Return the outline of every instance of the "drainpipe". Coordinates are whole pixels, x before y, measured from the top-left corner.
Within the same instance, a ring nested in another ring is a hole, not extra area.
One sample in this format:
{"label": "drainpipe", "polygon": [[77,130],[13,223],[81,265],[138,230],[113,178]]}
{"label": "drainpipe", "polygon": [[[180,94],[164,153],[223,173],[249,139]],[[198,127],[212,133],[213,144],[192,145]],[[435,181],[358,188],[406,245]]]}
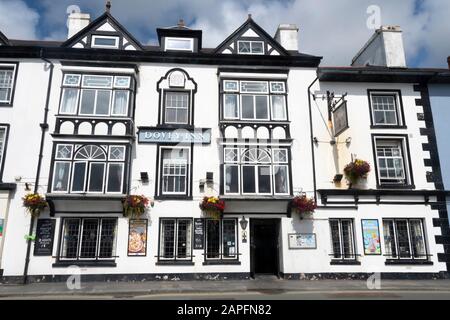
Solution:
{"label": "drainpipe", "polygon": [[[49,101],[50,99],[51,85],[53,76],[54,64],[49,60],[44,57],[44,51],[41,47],[40,54],[40,59],[49,64],[50,68],[48,84],[46,100],[44,112],[44,118],[43,123],[40,124],[41,130],[41,134],[40,149],[38,158],[38,162],[35,181],[34,193],[38,193],[39,182],[43,156],[43,152],[45,139],[45,134],[49,126],[48,123]],[[25,264],[23,276],[23,284],[27,284],[28,280],[28,269],[30,260],[31,246],[31,239],[28,239],[26,256],[25,260]],[[31,215],[30,226],[29,231],[29,235],[33,232],[35,219],[33,215]]]}
{"label": "drainpipe", "polygon": [[311,148],[312,162],[313,178],[314,198],[314,199],[317,204],[317,189],[316,176],[315,159],[314,144],[313,123],[312,116],[311,97],[311,93],[310,91],[313,85],[317,82],[319,78],[317,76],[316,79],[312,82],[308,88],[307,92],[308,96],[309,115],[310,125],[310,138]]}

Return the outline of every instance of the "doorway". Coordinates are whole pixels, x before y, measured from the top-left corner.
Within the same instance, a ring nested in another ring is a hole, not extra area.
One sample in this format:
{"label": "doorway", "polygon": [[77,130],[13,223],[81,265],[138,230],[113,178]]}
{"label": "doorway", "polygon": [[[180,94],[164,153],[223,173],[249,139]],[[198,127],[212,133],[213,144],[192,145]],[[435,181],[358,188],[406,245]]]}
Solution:
{"label": "doorway", "polygon": [[250,227],[251,237],[250,241],[251,251],[251,271],[252,277],[259,274],[262,275],[274,275],[279,276],[279,239],[280,219],[250,219]]}

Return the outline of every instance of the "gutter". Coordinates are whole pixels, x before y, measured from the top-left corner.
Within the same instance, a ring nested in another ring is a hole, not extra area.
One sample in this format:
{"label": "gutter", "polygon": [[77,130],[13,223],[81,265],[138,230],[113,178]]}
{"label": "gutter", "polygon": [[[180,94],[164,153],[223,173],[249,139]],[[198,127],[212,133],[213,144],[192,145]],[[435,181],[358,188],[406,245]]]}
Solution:
{"label": "gutter", "polygon": [[312,115],[311,98],[311,91],[310,91],[312,87],[319,79],[318,75],[315,80],[310,84],[307,90],[308,98],[309,115],[310,125],[310,136],[311,150],[312,160],[313,178],[314,198],[314,199],[317,204],[317,188],[316,175],[315,160],[314,143],[313,138],[314,140],[313,125]]}
{"label": "gutter", "polygon": [[[51,88],[52,78],[53,78],[54,64],[49,60],[44,57],[44,49],[41,48],[39,58],[50,65],[50,69],[49,76],[46,101],[44,111],[44,118],[43,123],[40,124],[41,130],[41,134],[40,149],[38,158],[38,162],[35,181],[34,193],[38,192],[39,183],[42,164],[44,144],[45,142],[45,134],[49,127],[48,122],[49,105]],[[27,284],[28,280],[28,269],[30,260],[31,246],[31,239],[29,239],[27,243],[27,250],[26,254],[24,271],[23,276],[23,284]],[[34,226],[35,218],[32,214],[31,216],[29,232],[29,236],[33,232]]]}

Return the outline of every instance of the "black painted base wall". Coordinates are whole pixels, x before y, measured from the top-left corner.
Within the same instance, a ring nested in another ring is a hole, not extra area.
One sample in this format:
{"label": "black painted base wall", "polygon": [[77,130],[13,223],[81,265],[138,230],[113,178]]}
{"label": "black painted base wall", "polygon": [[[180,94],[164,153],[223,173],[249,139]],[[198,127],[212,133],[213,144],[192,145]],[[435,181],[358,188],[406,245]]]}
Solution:
{"label": "black painted base wall", "polygon": [[[252,280],[250,273],[184,273],[182,274],[125,274],[81,275],[81,281],[90,282],[122,282],[165,281],[216,281],[239,280]],[[283,274],[282,272],[281,278],[285,280],[302,280],[306,281],[321,280],[367,280],[373,273],[290,273]],[[450,279],[450,274],[446,272],[438,273],[380,273],[381,279],[400,280],[427,280]],[[28,276],[28,283],[40,283],[65,282],[70,275],[45,275],[41,276]],[[0,284],[23,284],[23,276],[4,276],[0,278]]]}

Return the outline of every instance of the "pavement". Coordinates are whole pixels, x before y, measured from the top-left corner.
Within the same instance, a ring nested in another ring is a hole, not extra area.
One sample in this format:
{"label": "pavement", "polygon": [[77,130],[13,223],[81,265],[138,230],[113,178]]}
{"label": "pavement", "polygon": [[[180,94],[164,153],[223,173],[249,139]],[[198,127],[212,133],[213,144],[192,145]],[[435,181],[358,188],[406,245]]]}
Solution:
{"label": "pavement", "polygon": [[450,280],[381,280],[376,283],[368,283],[363,280],[285,280],[272,277],[263,277],[250,280],[214,280],[192,281],[154,281],[132,282],[86,282],[66,284],[66,282],[48,283],[33,283],[25,285],[0,285],[0,299],[141,299],[187,299],[191,300],[204,299],[246,300],[265,299],[301,300],[306,299],[417,299],[450,300]]}

